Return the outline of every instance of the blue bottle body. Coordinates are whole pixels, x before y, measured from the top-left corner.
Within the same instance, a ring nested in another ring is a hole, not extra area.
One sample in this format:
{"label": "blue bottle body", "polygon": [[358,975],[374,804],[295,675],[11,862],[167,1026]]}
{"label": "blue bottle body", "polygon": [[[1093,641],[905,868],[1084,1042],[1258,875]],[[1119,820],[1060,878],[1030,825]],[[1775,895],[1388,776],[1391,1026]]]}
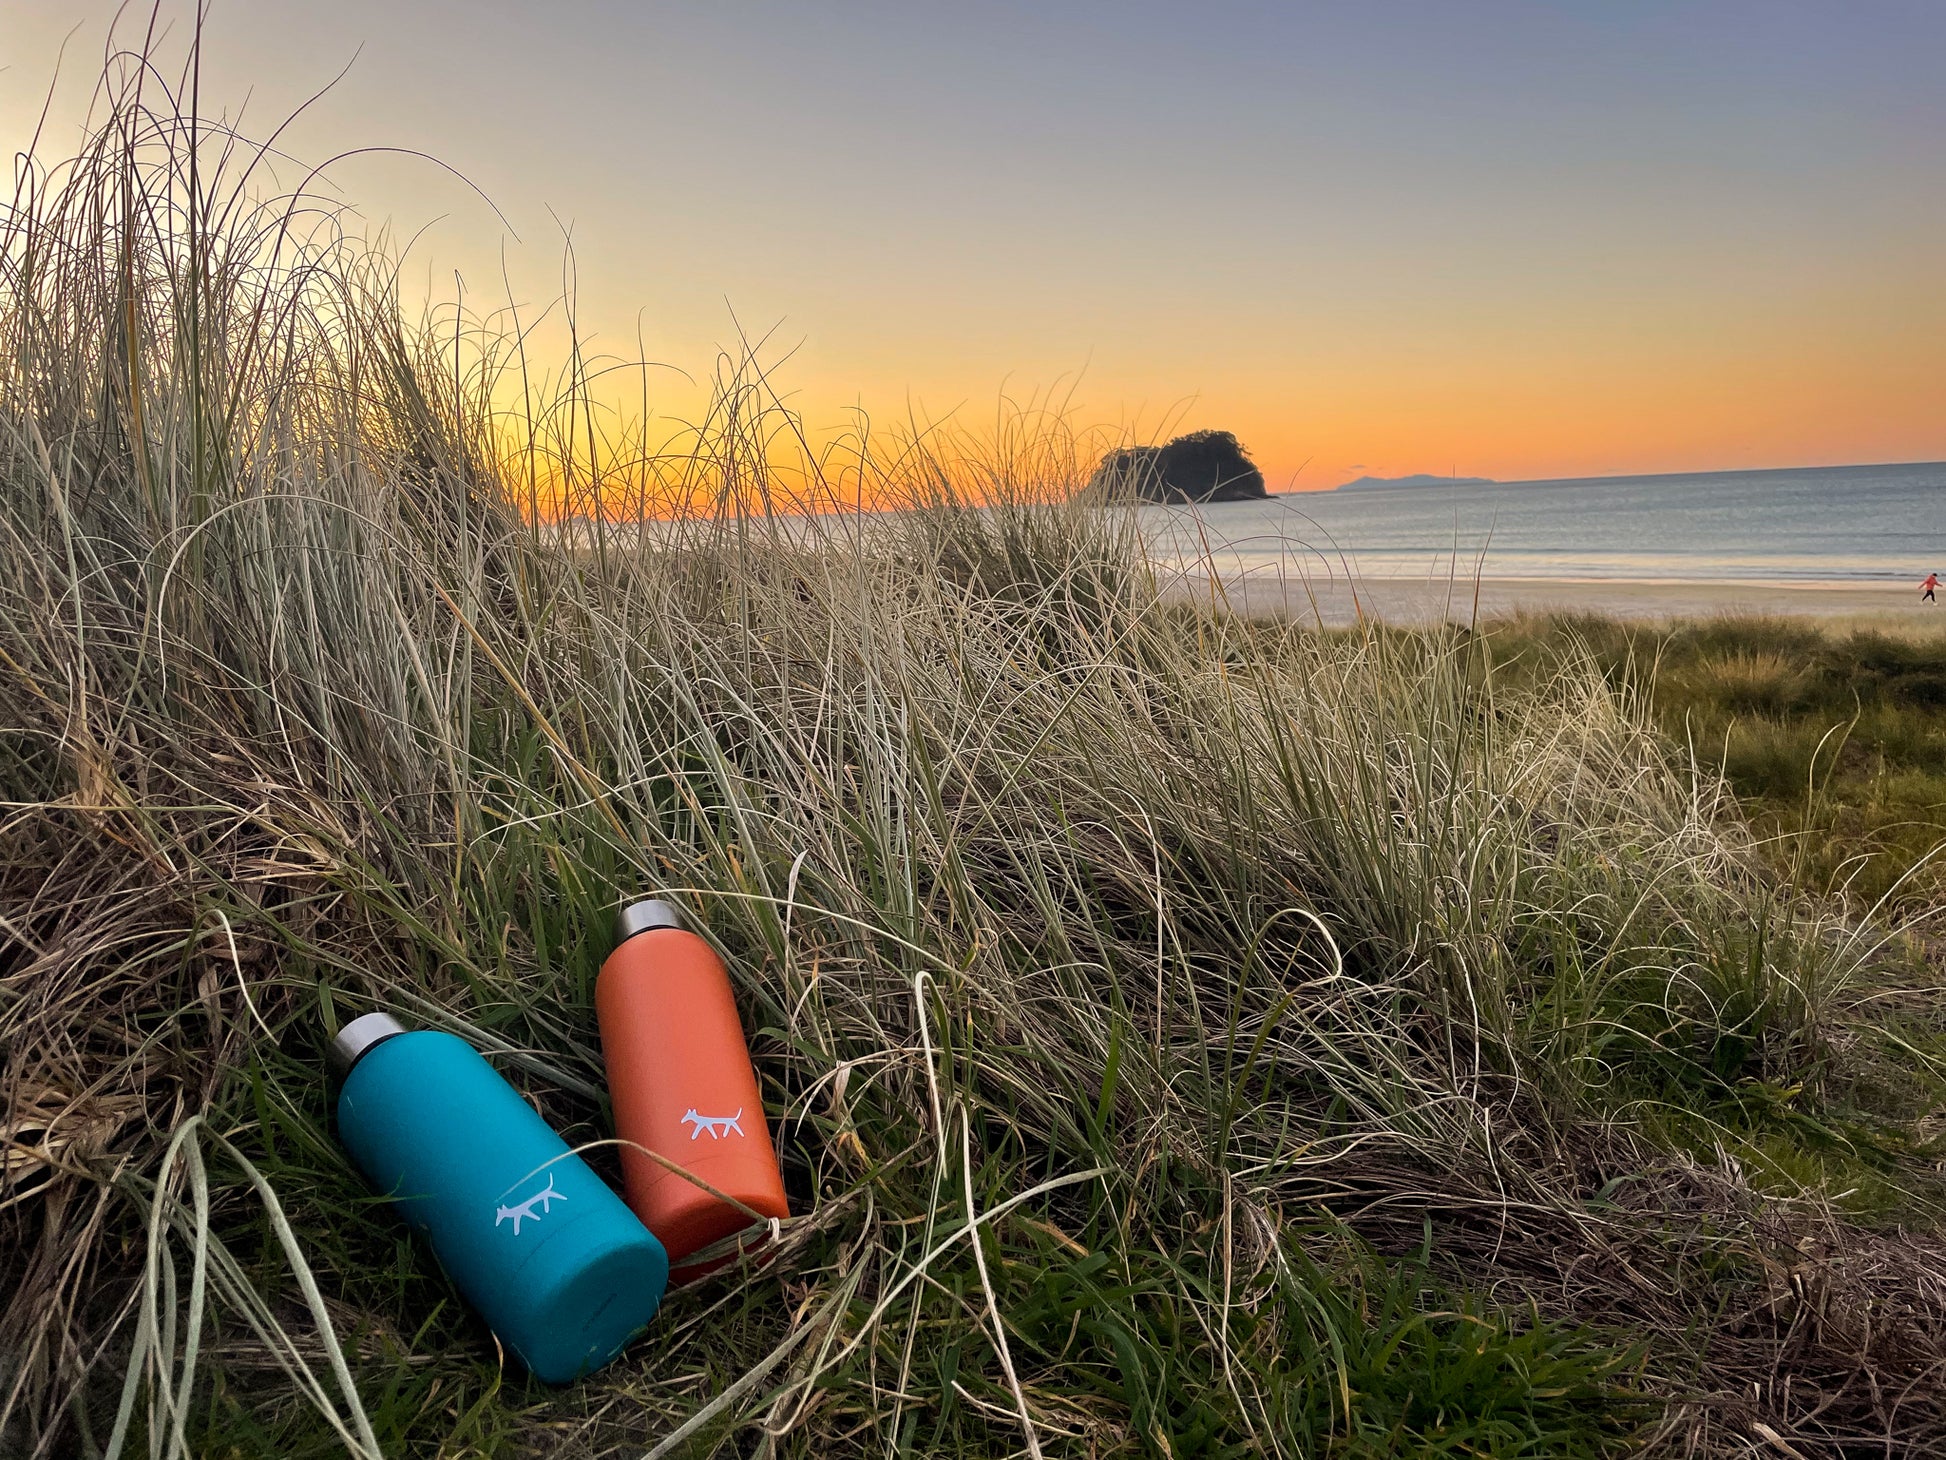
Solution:
{"label": "blue bottle body", "polygon": [[452,1035],[432,1030],[393,1035],[364,1053],[346,1076],[336,1104],[340,1138],[374,1187],[391,1197],[404,1220],[427,1236],[452,1280],[507,1347],[539,1378],[564,1383],[606,1364],[655,1313],[667,1280],[664,1248],[619,1198],[474,1049]]}

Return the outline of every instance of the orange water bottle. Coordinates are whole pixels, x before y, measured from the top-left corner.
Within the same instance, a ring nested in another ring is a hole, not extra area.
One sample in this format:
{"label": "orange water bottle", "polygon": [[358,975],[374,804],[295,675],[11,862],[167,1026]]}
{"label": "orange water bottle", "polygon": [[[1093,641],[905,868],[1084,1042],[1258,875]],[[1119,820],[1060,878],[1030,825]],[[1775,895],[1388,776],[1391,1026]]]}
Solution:
{"label": "orange water bottle", "polygon": [[763,1217],[788,1217],[786,1196],[728,975],[707,942],[681,928],[676,909],[664,901],[646,899],[623,908],[616,918],[616,944],[597,980],[595,999],[617,1135],[621,1138],[624,1193],[628,1205],[664,1246],[674,1269],[689,1255],[751,1224],[756,1218],[635,1148],[645,1148]]}

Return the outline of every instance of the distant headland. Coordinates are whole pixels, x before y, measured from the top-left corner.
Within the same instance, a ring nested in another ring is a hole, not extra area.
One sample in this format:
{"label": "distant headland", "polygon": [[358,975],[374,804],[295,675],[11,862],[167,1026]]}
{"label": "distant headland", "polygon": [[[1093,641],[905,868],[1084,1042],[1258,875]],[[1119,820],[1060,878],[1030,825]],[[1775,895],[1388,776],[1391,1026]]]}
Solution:
{"label": "distant headland", "polygon": [[1468,486],[1496,484],[1494,479],[1482,477],[1448,476],[1421,473],[1389,478],[1367,475],[1341,484],[1332,490],[1360,489],[1384,487]]}

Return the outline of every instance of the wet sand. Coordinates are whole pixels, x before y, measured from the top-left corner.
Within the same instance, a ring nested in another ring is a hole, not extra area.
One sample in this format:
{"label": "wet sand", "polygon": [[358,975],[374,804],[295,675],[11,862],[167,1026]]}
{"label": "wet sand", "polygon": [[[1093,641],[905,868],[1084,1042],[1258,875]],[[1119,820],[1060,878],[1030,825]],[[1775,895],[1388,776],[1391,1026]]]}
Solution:
{"label": "wet sand", "polygon": [[1760,584],[1487,578],[1457,582],[1394,579],[1316,580],[1255,575],[1214,586],[1207,576],[1186,577],[1175,586],[1176,593],[1247,615],[1289,615],[1331,626],[1351,625],[1362,616],[1392,623],[1466,622],[1524,611],[1564,611],[1640,620],[1755,614],[1809,615],[1832,620],[1855,619],[1881,626],[1915,630],[1946,629],[1946,607],[1921,603],[1916,586],[1841,584]]}

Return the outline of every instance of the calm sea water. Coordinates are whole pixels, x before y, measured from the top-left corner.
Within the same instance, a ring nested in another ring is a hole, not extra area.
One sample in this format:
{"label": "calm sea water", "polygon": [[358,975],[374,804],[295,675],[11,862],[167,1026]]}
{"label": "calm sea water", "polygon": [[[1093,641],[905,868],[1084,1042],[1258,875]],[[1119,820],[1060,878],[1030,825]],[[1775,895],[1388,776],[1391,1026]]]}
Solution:
{"label": "calm sea water", "polygon": [[1511,483],[1482,486],[1376,487],[1278,496],[1262,502],[1138,509],[1143,532],[1163,554],[1191,572],[1214,568],[1225,577],[1267,573],[1338,579],[1350,572],[1362,578],[1527,578],[1650,582],[1819,583],[1915,582],[1934,569],[1946,575],[1946,462]]}

